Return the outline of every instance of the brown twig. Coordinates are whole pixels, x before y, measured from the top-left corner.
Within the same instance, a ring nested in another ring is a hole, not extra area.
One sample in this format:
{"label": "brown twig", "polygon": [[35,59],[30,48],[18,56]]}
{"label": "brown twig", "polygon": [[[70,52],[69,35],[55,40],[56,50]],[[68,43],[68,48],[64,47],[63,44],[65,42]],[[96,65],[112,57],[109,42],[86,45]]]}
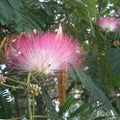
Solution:
{"label": "brown twig", "polygon": [[75,81],[72,81],[72,82],[69,87],[68,87],[66,91],[66,92],[67,97],[69,93],[72,89],[72,87],[73,89],[75,85]]}
{"label": "brown twig", "polygon": [[98,9],[99,13],[101,14],[103,2],[103,0],[99,0],[99,4]]}

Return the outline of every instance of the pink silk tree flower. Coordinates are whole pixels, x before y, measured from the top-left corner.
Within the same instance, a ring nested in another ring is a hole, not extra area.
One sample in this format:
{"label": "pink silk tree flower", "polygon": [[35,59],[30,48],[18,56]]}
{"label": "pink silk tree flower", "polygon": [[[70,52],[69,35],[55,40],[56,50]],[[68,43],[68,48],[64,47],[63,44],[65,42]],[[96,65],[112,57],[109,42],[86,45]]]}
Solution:
{"label": "pink silk tree flower", "polygon": [[116,32],[118,29],[119,20],[117,18],[109,17],[105,17],[100,19],[97,21],[97,23],[101,28],[107,32],[111,32],[109,31],[113,32]]}
{"label": "pink silk tree flower", "polygon": [[77,67],[81,65],[80,57],[82,57],[82,55],[81,48],[79,44],[72,36],[64,35],[58,35],[57,33],[47,32],[43,34],[40,34],[36,32],[31,32],[29,33],[23,33],[23,34],[16,37],[8,44],[6,48],[7,50],[7,54],[6,61],[8,65],[10,68],[17,69],[28,72],[28,71],[41,72],[45,73],[47,74],[52,72],[61,70],[65,68],[67,66],[68,68]]}

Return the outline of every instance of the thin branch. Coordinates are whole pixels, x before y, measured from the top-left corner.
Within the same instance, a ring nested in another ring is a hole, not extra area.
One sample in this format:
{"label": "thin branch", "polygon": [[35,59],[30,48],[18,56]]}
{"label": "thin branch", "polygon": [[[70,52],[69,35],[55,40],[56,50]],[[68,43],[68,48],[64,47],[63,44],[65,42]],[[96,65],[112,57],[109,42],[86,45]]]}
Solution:
{"label": "thin branch", "polygon": [[75,85],[75,81],[72,81],[71,85],[67,88],[66,93],[67,97],[69,93],[72,89],[72,87],[73,89]]}
{"label": "thin branch", "polygon": [[103,2],[103,0],[99,0],[99,4],[98,9],[99,13],[101,14]]}

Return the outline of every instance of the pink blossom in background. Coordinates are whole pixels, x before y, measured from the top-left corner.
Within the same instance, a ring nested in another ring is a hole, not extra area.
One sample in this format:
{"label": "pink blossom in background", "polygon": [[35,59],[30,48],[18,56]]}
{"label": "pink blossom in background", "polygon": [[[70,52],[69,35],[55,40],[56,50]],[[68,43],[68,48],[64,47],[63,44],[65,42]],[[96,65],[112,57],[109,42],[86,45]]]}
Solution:
{"label": "pink blossom in background", "polygon": [[119,20],[117,18],[109,17],[105,17],[100,19],[97,21],[97,23],[98,25],[107,32],[111,32],[109,31],[114,32],[118,30],[118,28]]}
{"label": "pink blossom in background", "polygon": [[81,64],[80,59],[81,56],[82,58],[82,53],[80,50],[79,43],[75,40],[74,40],[72,36],[64,35],[61,36],[55,33],[48,32],[41,35],[41,34],[33,32],[29,32],[31,33],[25,33],[19,36],[14,39],[10,43],[7,47],[8,54],[6,60],[8,64],[8,66],[15,69],[19,69],[25,71],[31,71],[48,73],[63,69],[67,66],[69,68],[73,67],[77,67]]}

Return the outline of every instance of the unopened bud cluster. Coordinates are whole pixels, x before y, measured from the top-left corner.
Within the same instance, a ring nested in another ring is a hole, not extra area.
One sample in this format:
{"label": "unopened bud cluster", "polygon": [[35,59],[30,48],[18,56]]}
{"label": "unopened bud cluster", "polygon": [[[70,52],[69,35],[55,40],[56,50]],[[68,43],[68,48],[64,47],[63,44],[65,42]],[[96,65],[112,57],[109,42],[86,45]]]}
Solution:
{"label": "unopened bud cluster", "polygon": [[0,75],[0,84],[2,84],[6,82],[6,77],[5,77],[2,75]]}
{"label": "unopened bud cluster", "polygon": [[39,96],[37,95],[41,94],[41,87],[38,86],[38,84],[29,84],[25,92],[27,95],[28,96]]}

